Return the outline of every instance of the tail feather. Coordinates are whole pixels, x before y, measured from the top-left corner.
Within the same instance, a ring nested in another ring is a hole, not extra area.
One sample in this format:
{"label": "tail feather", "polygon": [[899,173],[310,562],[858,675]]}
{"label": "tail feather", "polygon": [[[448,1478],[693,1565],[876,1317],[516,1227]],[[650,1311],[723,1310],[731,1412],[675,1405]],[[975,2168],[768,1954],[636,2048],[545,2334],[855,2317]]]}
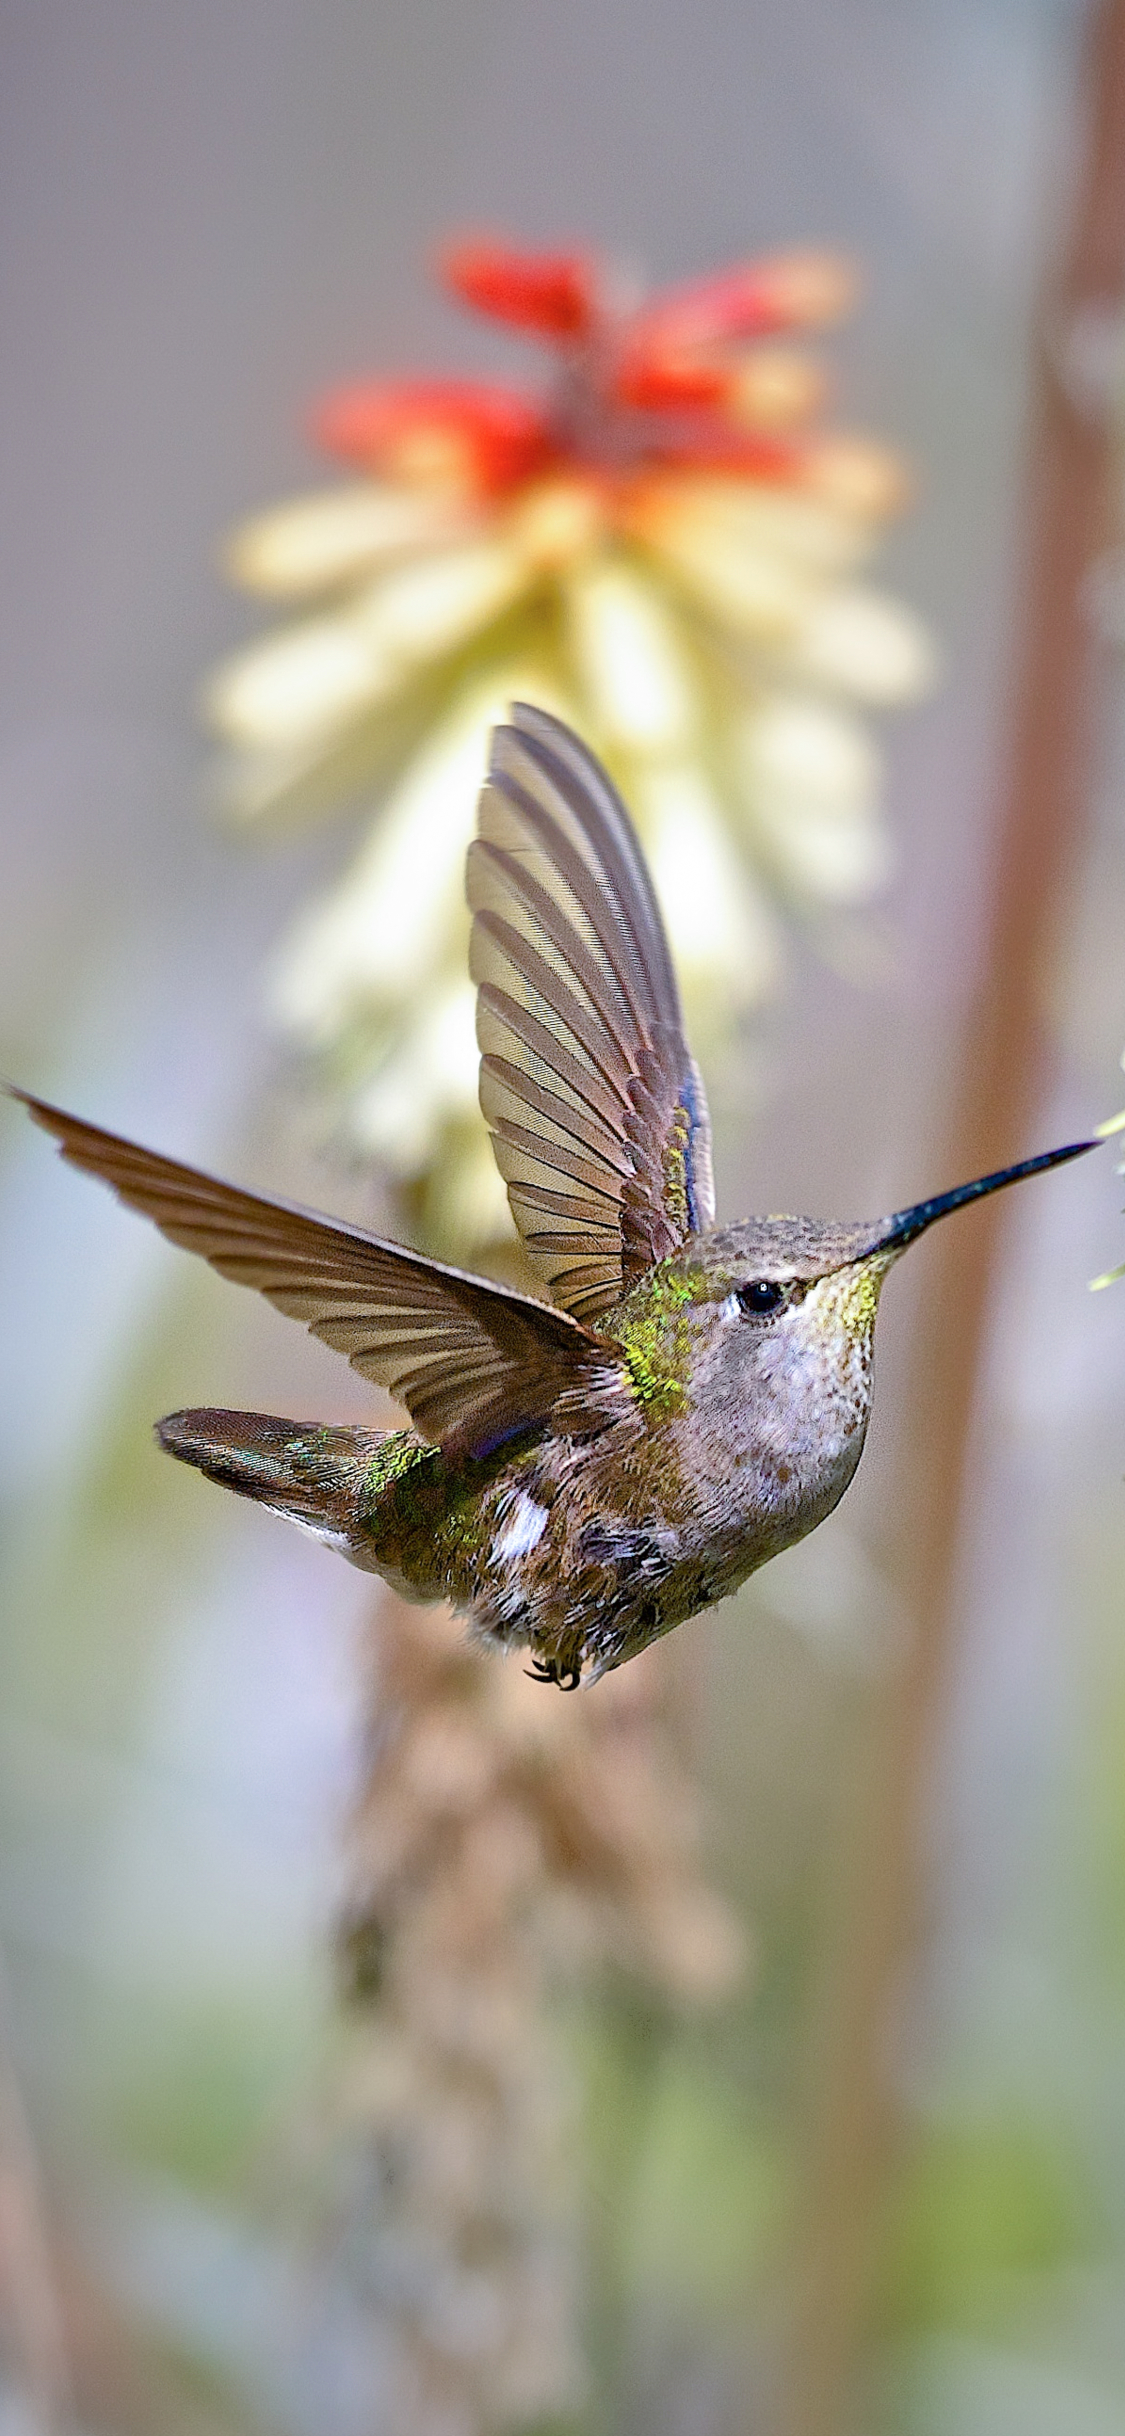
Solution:
{"label": "tail feather", "polygon": [[203,1408],[170,1414],[156,1425],[157,1440],[168,1453],[200,1470],[209,1479],[280,1512],[329,1540],[351,1542],[359,1526],[364,1495],[372,1465],[388,1433],[353,1427],[308,1425],[277,1416]]}

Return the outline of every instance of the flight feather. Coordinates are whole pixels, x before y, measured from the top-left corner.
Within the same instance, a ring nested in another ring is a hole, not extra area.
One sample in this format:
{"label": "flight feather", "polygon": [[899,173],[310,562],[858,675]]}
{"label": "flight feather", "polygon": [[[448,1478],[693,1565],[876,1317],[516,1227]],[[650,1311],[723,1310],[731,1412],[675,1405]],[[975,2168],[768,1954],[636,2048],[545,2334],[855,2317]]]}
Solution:
{"label": "flight feather", "polygon": [[201,1255],[225,1277],[257,1289],[281,1311],[297,1319],[405,1405],[420,1433],[455,1454],[480,1455],[545,1418],[560,1395],[612,1367],[615,1353],[562,1311],[419,1255],[344,1222],[248,1192],[105,1131],[27,1094],[17,1091],[35,1121],[56,1139],[66,1160],[109,1183],[123,1201],[152,1220],[170,1240]]}
{"label": "flight feather", "polygon": [[701,1078],[686,1043],[676,984],[659,908],[632,823],[604,771],[570,731],[541,710],[516,703],[510,724],[496,728],[466,880],[473,921],[469,964],[477,986],[482,1105],[517,1227],[556,1304],[587,1321],[611,1307],[648,1268],[710,1225],[714,1215],[709,1119]]}

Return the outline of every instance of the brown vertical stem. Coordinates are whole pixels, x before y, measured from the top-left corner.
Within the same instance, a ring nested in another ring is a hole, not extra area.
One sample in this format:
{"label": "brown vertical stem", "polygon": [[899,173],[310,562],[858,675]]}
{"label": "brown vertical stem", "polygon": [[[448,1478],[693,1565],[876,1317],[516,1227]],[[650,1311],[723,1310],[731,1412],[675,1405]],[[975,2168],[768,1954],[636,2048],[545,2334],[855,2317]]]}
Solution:
{"label": "brown vertical stem", "polygon": [[[996,1199],[928,1244],[917,1318],[910,1434],[897,1503],[898,1580],[912,1628],[903,1658],[878,1697],[863,1755],[834,1955],[820,2023],[802,2218],[798,2228],[793,2326],[780,2414],[787,2436],[841,2436],[853,2419],[856,2374],[870,2317],[873,2267],[897,2124],[888,2068],[896,2001],[917,1935],[921,1888],[920,1820],[948,1668],[968,1439],[1005,1209]],[[1109,417],[1064,378],[1072,341],[1106,312],[1120,314],[1125,283],[1125,0],[1102,0],[1089,17],[1070,235],[1044,310],[1031,426],[1010,746],[1003,781],[980,983],[969,1013],[941,1172],[960,1179],[1000,1164],[1023,1150],[1050,1063],[1041,1016],[1042,977],[1054,947],[1059,900],[1075,858],[1087,778],[1090,644],[1081,604],[1082,580],[1106,533],[1110,467]]]}
{"label": "brown vertical stem", "polygon": [[57,2436],[70,2421],[70,2390],[58,2296],[44,2218],[38,2161],[9,2045],[7,2025],[6,1973],[0,1956],[0,2313],[11,2380],[23,2406],[28,2430],[35,2436]]}

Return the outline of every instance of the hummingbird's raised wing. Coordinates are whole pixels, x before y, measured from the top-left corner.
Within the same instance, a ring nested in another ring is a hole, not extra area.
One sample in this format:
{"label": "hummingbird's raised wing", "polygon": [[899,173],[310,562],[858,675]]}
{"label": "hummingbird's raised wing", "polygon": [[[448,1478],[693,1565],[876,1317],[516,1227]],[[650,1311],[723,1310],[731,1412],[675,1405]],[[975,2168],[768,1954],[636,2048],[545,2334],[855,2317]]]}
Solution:
{"label": "hummingbird's raised wing", "polygon": [[634,1280],[713,1219],[709,1118],[702,1083],[684,1037],[678,994],[663,925],[642,851],[624,806],[602,767],[566,726],[539,709],[517,703],[510,723],[494,730],[489,772],[480,800],[479,833],[469,850],[467,884],[473,916],[470,968],[477,985],[482,1105],[517,1226],[556,1303],[585,1321],[608,1309]]}
{"label": "hummingbird's raised wing", "polygon": [[18,1090],[35,1122],[55,1137],[66,1160],[102,1179],[176,1243],[203,1256],[220,1274],[261,1291],[278,1309],[297,1319],[405,1405],[420,1433],[453,1454],[482,1455],[545,1416],[563,1391],[608,1378],[615,1366],[611,1351],[560,1310],[440,1264],[338,1220],[247,1192],[118,1137]]}

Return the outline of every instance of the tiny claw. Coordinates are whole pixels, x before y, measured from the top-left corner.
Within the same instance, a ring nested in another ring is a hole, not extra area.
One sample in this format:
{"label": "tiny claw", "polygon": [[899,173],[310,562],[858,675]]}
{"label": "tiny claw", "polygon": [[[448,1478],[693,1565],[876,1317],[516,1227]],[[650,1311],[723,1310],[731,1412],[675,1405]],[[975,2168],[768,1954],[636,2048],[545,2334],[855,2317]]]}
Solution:
{"label": "tiny claw", "polygon": [[572,1665],[560,1673],[558,1661],[553,1659],[544,1661],[536,1659],[523,1671],[529,1678],[544,1683],[549,1683],[564,1691],[572,1691],[578,1688],[581,1682],[581,1665]]}

